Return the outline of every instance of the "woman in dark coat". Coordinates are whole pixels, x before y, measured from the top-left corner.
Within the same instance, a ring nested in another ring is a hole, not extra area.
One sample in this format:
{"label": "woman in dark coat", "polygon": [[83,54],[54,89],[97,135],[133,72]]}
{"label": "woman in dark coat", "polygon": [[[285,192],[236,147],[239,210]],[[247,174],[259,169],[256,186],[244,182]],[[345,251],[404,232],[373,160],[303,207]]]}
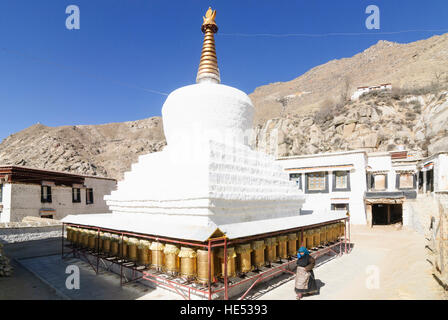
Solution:
{"label": "woman in dark coat", "polygon": [[295,280],[295,291],[297,295],[297,299],[301,299],[304,294],[313,294],[318,292],[317,287],[313,271],[315,264],[315,259],[311,256],[309,252],[305,247],[301,247],[298,252],[296,279]]}

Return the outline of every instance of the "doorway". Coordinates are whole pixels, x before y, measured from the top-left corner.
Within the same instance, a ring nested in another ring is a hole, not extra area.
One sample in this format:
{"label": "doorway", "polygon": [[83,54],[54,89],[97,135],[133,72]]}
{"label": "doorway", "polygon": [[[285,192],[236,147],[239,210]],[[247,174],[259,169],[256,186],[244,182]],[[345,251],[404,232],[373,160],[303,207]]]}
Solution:
{"label": "doorway", "polygon": [[388,225],[398,223],[402,223],[403,212],[402,211],[402,204],[373,204],[372,209],[372,225]]}

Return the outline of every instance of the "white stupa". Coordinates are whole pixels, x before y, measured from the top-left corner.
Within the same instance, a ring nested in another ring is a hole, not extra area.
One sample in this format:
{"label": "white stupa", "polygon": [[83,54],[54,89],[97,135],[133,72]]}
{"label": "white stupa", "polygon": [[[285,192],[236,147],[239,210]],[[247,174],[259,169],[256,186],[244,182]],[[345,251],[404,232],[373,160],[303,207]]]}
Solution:
{"label": "white stupa", "polygon": [[225,235],[231,239],[289,229],[311,224],[313,217],[299,215],[304,199],[303,191],[298,190],[294,182],[289,181],[288,175],[272,157],[251,149],[247,137],[252,128],[254,107],[249,97],[240,90],[221,84],[215,51],[214,34],[218,29],[214,20],[216,12],[208,10],[201,29],[205,34],[197,83],[177,89],[169,95],[162,108],[163,123],[167,144],[163,151],[140,156],[138,161],[118,184],[117,190],[104,197],[111,210],[112,214],[95,214],[71,215],[64,218],[64,222],[181,239],[204,241],[215,235]]}

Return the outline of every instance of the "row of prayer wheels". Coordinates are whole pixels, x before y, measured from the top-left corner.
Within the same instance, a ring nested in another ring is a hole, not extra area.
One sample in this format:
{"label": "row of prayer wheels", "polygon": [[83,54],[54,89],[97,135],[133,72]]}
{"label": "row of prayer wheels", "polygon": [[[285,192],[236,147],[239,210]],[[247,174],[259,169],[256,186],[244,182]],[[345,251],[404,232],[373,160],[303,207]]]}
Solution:
{"label": "row of prayer wheels", "polygon": [[[67,227],[67,240],[78,247],[94,250],[106,255],[120,258],[132,261],[140,265],[145,265],[162,272],[207,284],[209,277],[209,269],[208,250],[198,249],[155,241],[150,241],[133,237],[121,236],[117,234],[101,232],[74,227]],[[299,246],[306,246],[309,250],[335,241],[344,235],[345,223],[334,223],[328,225],[293,233],[256,240],[246,243],[239,244],[227,248],[227,277],[234,277],[239,274],[243,274],[281,260],[296,257]],[[218,277],[223,277],[225,268],[224,248],[216,248],[211,251],[211,275],[212,281]]]}

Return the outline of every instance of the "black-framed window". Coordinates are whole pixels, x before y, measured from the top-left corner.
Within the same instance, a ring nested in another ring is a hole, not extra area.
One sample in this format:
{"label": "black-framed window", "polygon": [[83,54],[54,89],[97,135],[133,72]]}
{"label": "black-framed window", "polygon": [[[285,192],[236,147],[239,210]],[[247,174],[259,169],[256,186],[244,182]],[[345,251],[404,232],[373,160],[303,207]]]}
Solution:
{"label": "black-framed window", "polygon": [[81,193],[80,188],[72,188],[72,202],[75,203],[80,203],[81,201]]}
{"label": "black-framed window", "polygon": [[292,173],[288,175],[290,176],[289,177],[290,181],[295,181],[298,188],[298,189],[302,189],[302,174],[300,173]]}
{"label": "black-framed window", "polygon": [[49,215],[41,215],[40,217],[42,218],[53,219],[53,215],[51,214],[47,214]]}
{"label": "black-framed window", "polygon": [[333,181],[332,191],[350,191],[350,171],[334,171],[333,174],[333,178],[332,183]]}
{"label": "black-framed window", "polygon": [[91,188],[87,188],[86,191],[86,204],[93,204],[94,202],[93,189]]}
{"label": "black-framed window", "polygon": [[386,174],[372,174],[371,178],[372,188],[374,190],[387,190],[388,186],[388,175]]}
{"label": "black-framed window", "polygon": [[3,184],[0,184],[0,204],[2,202],[3,194]]}
{"label": "black-framed window", "polygon": [[329,191],[328,180],[328,172],[324,171],[326,172],[318,172],[306,173],[305,188],[305,192],[308,193],[328,193]]}
{"label": "black-framed window", "polygon": [[44,203],[51,203],[52,201],[52,197],[51,186],[47,186],[43,185],[42,187],[41,185],[41,202]]}
{"label": "black-framed window", "polygon": [[413,173],[409,173],[406,172],[402,173],[397,173],[396,176],[396,189],[416,189],[417,185],[417,179],[415,174]]}
{"label": "black-framed window", "polygon": [[347,203],[332,203],[331,206],[331,210],[344,210],[348,212],[349,210],[349,204]]}

